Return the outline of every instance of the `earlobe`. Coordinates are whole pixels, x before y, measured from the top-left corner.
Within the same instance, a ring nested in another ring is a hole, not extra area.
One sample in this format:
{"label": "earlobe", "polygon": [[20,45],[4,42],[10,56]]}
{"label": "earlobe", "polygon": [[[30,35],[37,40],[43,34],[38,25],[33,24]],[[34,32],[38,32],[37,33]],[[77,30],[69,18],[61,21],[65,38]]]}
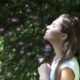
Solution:
{"label": "earlobe", "polygon": [[65,33],[63,33],[61,38],[62,40],[66,40],[67,38],[67,34]]}

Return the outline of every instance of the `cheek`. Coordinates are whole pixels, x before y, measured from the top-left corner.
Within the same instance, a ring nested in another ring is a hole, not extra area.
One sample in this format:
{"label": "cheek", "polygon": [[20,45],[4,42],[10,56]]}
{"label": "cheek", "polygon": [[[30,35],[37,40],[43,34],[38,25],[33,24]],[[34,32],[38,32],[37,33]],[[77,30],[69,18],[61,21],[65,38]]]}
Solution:
{"label": "cheek", "polygon": [[60,31],[53,31],[48,35],[52,35],[50,36],[54,38],[59,38],[61,33]]}
{"label": "cheek", "polygon": [[50,40],[59,40],[60,38],[60,32],[52,32],[54,31],[50,32],[45,35],[45,39]]}

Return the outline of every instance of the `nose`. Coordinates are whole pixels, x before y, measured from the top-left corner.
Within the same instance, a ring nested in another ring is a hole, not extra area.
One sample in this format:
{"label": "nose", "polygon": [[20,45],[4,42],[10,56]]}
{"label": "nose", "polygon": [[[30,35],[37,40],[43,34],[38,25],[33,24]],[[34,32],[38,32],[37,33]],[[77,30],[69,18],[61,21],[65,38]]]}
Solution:
{"label": "nose", "polygon": [[46,28],[49,29],[50,27],[50,25],[47,25]]}

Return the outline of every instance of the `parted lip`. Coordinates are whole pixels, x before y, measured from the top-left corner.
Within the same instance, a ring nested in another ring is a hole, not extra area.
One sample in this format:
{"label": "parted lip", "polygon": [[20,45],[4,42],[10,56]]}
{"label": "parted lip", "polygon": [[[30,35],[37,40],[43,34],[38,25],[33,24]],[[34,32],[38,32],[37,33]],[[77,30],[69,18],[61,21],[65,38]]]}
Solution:
{"label": "parted lip", "polygon": [[45,34],[49,32],[49,29],[46,29]]}
{"label": "parted lip", "polygon": [[46,30],[45,34],[49,33],[47,32]]}
{"label": "parted lip", "polygon": [[49,30],[46,30],[46,32],[47,34]]}
{"label": "parted lip", "polygon": [[48,31],[44,32],[47,33],[47,32]]}

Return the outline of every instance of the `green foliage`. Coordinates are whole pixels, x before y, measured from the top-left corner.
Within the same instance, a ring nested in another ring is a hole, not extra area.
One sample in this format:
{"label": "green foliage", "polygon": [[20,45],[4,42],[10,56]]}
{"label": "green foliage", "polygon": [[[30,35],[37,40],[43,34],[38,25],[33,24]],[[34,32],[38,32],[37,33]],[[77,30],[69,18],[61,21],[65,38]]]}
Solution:
{"label": "green foliage", "polygon": [[49,60],[51,58],[50,54],[52,54],[49,52],[52,52],[51,48],[46,41],[43,40],[43,36],[45,31],[45,27],[46,25],[51,23],[56,17],[64,13],[68,13],[73,14],[79,17],[80,17],[80,0],[60,0],[0,0],[0,80],[38,80],[38,76],[37,71],[38,66],[41,64],[41,58],[43,61],[47,61],[45,60],[48,56]]}

